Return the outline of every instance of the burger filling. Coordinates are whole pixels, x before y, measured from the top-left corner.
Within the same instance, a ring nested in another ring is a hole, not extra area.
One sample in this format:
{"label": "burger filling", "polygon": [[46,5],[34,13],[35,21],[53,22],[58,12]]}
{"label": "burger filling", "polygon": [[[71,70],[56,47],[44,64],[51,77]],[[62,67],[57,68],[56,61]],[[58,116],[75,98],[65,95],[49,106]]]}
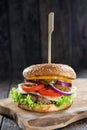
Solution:
{"label": "burger filling", "polygon": [[10,92],[10,96],[13,100],[19,104],[27,105],[28,106],[32,108],[33,107],[39,105],[50,104],[54,104],[59,107],[65,107],[63,106],[68,105],[72,103],[73,99],[75,96],[75,87],[72,87],[72,83],[71,80],[70,80],[66,78],[57,78],[59,79],[53,78],[55,79],[43,79],[33,80],[29,80],[25,79],[25,82],[20,84],[19,83],[17,90],[16,88],[12,88],[12,90]]}

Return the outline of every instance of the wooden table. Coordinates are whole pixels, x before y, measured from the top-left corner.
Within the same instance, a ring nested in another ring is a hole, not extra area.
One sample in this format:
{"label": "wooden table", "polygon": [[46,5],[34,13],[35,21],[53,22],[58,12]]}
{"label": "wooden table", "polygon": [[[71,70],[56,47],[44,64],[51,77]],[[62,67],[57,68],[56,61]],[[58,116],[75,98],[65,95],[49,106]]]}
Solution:
{"label": "wooden table", "polygon": [[[8,97],[10,89],[13,87],[17,87],[17,84],[21,82],[23,80],[12,80],[14,81],[10,80],[6,80],[8,81],[0,81],[0,99]],[[0,116],[0,129],[3,130],[20,130],[22,129],[18,127],[16,123],[13,123],[15,122],[6,117],[2,116]],[[59,129],[61,130],[87,130],[87,119],[83,119],[83,120],[78,121],[67,126],[64,128]],[[87,82],[87,79],[77,79],[85,82]]]}

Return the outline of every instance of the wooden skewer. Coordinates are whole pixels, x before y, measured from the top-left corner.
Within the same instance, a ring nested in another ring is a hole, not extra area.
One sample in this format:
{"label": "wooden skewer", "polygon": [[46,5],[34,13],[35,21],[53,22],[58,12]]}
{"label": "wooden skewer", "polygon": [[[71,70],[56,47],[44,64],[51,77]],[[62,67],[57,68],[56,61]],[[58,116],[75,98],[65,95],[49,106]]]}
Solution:
{"label": "wooden skewer", "polygon": [[52,11],[50,14],[49,12],[48,21],[48,63],[51,63],[51,37],[52,33],[54,30],[54,13]]}

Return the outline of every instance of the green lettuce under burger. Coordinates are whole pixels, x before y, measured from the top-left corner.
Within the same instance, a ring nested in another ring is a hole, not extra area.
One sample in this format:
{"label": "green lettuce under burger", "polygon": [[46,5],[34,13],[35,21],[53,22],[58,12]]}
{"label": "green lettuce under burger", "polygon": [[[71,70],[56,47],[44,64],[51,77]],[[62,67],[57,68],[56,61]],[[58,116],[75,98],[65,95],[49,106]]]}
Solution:
{"label": "green lettuce under burger", "polygon": [[19,104],[21,104],[26,105],[32,109],[32,107],[39,106],[39,105],[54,104],[59,107],[63,108],[66,104],[70,105],[75,97],[76,97],[76,94],[75,89],[76,91],[75,87],[73,87],[74,93],[70,96],[65,96],[59,97],[57,101],[52,101],[52,100],[48,103],[44,103],[38,102],[38,103],[33,101],[31,97],[31,95],[30,97],[27,93],[26,95],[24,94],[20,94],[22,93],[18,92],[16,88],[12,88],[12,90],[10,92],[10,96],[13,100],[15,102]]}

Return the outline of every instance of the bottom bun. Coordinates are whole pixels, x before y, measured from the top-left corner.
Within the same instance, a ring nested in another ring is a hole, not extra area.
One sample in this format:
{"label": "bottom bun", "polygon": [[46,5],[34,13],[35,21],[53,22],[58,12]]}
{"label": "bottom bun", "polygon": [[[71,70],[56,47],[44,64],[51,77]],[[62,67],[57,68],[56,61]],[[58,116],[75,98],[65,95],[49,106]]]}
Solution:
{"label": "bottom bun", "polygon": [[67,109],[73,104],[71,103],[72,104],[67,104],[62,108],[63,107],[59,107],[53,104],[46,105],[42,105],[31,108],[26,105],[17,104],[19,105],[17,106],[25,110],[36,112],[44,113],[45,111],[45,113],[49,112],[53,112],[60,111]]}

